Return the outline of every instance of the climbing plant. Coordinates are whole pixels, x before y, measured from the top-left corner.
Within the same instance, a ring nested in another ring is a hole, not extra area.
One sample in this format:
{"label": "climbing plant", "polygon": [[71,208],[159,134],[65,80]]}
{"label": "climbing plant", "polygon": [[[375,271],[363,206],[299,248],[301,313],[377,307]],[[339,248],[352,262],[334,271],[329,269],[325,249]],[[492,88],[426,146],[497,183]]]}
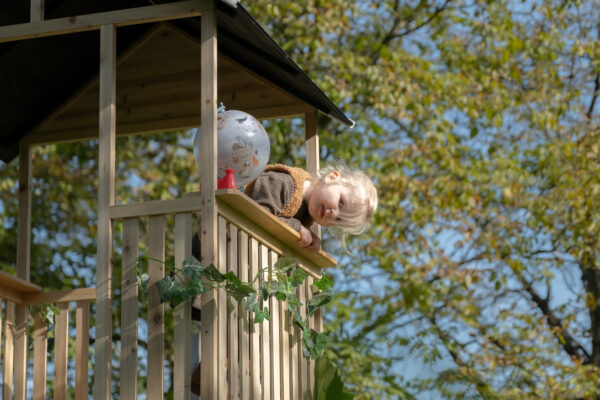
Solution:
{"label": "climbing plant", "polygon": [[[171,273],[155,283],[161,302],[170,304],[174,307],[182,302],[213,289],[222,289],[246,311],[253,313],[253,323],[262,323],[266,320],[271,321],[270,313],[267,306],[269,299],[273,298],[284,303],[291,316],[293,323],[302,331],[302,348],[304,356],[316,360],[321,356],[330,339],[327,333],[320,333],[309,327],[308,320],[317,310],[331,301],[334,295],[332,278],[325,274],[313,284],[318,290],[304,305],[296,294],[296,290],[304,281],[308,275],[305,271],[297,266],[297,261],[292,258],[279,258],[273,267],[266,267],[258,271],[252,282],[244,282],[232,271],[223,274],[212,264],[204,267],[193,255],[183,261],[181,268],[161,260],[156,260],[164,264]],[[142,289],[140,293],[147,293],[149,277],[138,265],[138,283]],[[303,306],[307,312],[300,313]],[[266,279],[259,280],[264,274]],[[148,260],[143,257],[140,261]]]}

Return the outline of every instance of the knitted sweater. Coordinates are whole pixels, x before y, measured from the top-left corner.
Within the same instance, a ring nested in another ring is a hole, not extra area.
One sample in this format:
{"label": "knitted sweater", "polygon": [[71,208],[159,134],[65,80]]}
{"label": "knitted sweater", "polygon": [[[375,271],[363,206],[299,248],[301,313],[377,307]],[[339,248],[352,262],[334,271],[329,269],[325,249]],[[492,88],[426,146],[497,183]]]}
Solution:
{"label": "knitted sweater", "polygon": [[254,200],[267,209],[274,215],[298,232],[300,232],[302,226],[309,227],[313,222],[308,211],[308,206],[303,200],[303,194],[304,184],[306,180],[311,178],[309,173],[300,168],[290,167],[280,164],[267,165],[259,176],[245,187],[245,193]]}

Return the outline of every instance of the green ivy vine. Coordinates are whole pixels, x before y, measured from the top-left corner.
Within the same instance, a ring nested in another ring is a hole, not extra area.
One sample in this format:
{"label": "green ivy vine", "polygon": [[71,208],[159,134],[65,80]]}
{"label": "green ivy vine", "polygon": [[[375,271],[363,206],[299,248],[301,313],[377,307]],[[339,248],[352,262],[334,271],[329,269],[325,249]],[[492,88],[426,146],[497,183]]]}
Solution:
{"label": "green ivy vine", "polygon": [[[174,307],[182,302],[213,289],[222,289],[237,302],[239,307],[254,314],[253,323],[261,323],[265,320],[272,321],[267,305],[269,299],[274,298],[285,303],[294,323],[302,332],[302,348],[304,356],[315,360],[321,356],[330,339],[327,333],[320,333],[308,327],[308,320],[317,310],[330,302],[334,295],[332,278],[326,274],[312,284],[319,290],[304,305],[299,299],[295,292],[308,276],[306,272],[297,266],[297,261],[292,258],[279,258],[272,268],[268,267],[261,269],[251,282],[244,282],[233,272],[222,273],[212,264],[204,267],[193,255],[184,261],[181,268],[163,261],[150,258],[144,258],[139,260],[151,259],[163,263],[169,271],[168,275],[155,283],[161,302],[170,304]],[[141,271],[138,264],[137,272],[139,285],[142,293],[147,293],[149,276]],[[259,282],[257,291],[253,286],[266,271],[267,278]],[[304,319],[301,312],[303,306],[306,310]]]}

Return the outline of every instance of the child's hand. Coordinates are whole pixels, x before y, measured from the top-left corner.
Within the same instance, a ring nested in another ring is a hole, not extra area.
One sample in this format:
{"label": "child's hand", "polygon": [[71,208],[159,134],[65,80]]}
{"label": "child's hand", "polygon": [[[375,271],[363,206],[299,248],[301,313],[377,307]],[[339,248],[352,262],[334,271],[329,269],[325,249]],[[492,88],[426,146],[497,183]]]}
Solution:
{"label": "child's hand", "polygon": [[314,252],[318,251],[320,248],[320,240],[317,235],[316,235],[311,231],[303,226],[302,225],[300,233],[301,238],[297,243],[299,247],[301,247],[309,251]]}

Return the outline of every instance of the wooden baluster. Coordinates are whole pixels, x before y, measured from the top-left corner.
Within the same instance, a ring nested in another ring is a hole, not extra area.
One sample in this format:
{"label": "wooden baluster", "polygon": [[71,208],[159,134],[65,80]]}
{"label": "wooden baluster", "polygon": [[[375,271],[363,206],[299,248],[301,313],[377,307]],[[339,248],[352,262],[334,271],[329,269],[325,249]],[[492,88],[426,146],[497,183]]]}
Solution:
{"label": "wooden baluster", "polygon": [[[191,299],[177,305],[174,312],[174,343],[175,347],[174,356],[175,363],[174,380],[174,400],[189,400],[191,396]],[[183,264],[183,261],[191,255],[191,239],[192,235],[191,222],[191,214],[177,214],[175,217],[175,265],[180,268]]]}
{"label": "wooden baluster", "polygon": [[[219,394],[218,399],[228,399],[228,387],[227,383],[228,371],[228,364],[232,361],[227,359],[227,295],[221,290],[217,290],[215,294],[217,302],[217,312],[218,358],[218,378]],[[218,220],[218,253],[216,267],[222,274],[226,273],[227,263],[227,225],[225,220],[221,216]]]}
{"label": "wooden baluster", "polygon": [[68,331],[69,323],[69,316],[68,303],[66,302],[56,303],[56,305],[60,312],[55,316],[55,358],[54,363],[55,371],[54,394],[54,400],[66,400],[67,384],[68,350],[68,339],[69,335]]}
{"label": "wooden baluster", "polygon": [[[252,323],[249,317],[249,313],[240,308],[239,313],[240,317],[239,330],[240,344],[239,342],[240,362],[240,388],[241,400],[248,400],[251,398],[250,381],[250,326]],[[248,282],[253,278],[249,278],[248,235],[243,230],[238,230],[239,239],[238,243],[239,261],[239,277],[242,282]]]}
{"label": "wooden baluster", "polygon": [[[261,388],[260,337],[259,326],[253,323],[254,314],[250,313],[249,323],[251,335],[250,336],[250,354],[252,363],[251,367],[252,381],[252,400],[261,400]],[[258,249],[258,242],[253,237],[250,240],[250,275],[249,280],[253,280],[258,273],[259,268]],[[258,285],[255,285],[255,289],[257,289]]]}
{"label": "wooden baluster", "polygon": [[[165,276],[164,266],[161,262],[150,259],[148,265],[148,271],[150,278],[148,285],[148,317],[147,386],[147,392],[148,400],[162,400],[164,395],[164,306],[160,301],[159,295],[157,289],[154,284]],[[164,260],[165,256],[165,217],[162,215],[150,217],[149,224],[149,237],[148,241],[149,257],[158,260]]]}
{"label": "wooden baluster", "polygon": [[[271,360],[271,346],[269,321],[264,321],[261,325],[261,344],[262,348],[261,355],[261,366],[262,378],[263,400],[270,400],[272,397],[271,388],[272,390],[271,381],[272,377]],[[261,244],[259,247],[259,267],[261,270],[268,267],[268,251],[267,247]],[[262,273],[262,281],[266,281],[268,279],[269,271],[265,269]],[[268,303],[266,304],[261,300],[263,307],[268,306],[270,315],[272,312],[272,307]]]}
{"label": "wooden baluster", "polygon": [[15,316],[14,303],[7,301],[5,303],[5,320],[4,353],[3,389],[2,391],[3,399],[12,399],[13,370],[14,344],[14,320]]}
{"label": "wooden baluster", "polygon": [[[269,322],[269,326],[271,341],[270,349],[271,349],[270,359],[271,367],[271,392],[274,399],[281,399],[281,380],[280,345],[280,333],[281,329],[280,322],[280,302],[275,298],[270,298],[271,322]],[[269,265],[272,271],[274,280],[275,271],[273,267],[277,260],[278,256],[275,252],[269,250]]]}
{"label": "wooden baluster", "polygon": [[138,255],[138,246],[139,222],[137,218],[130,218],[123,221],[122,277],[121,294],[122,303],[121,322],[120,397],[124,399],[132,399],[136,397],[137,387],[137,364],[138,314],[138,289],[136,271],[136,266]]}
{"label": "wooden baluster", "polygon": [[[238,322],[238,305],[236,301],[231,298],[232,306],[232,310],[229,316],[228,354],[229,366],[229,393],[232,400],[237,400],[239,396],[239,373],[240,369],[239,344],[239,340],[238,333],[239,329]],[[239,277],[240,273],[238,266],[238,230],[233,224],[229,224],[228,240],[227,271],[232,272]]]}
{"label": "wooden baluster", "polygon": [[[314,368],[315,364],[313,359],[309,358],[310,359],[306,359],[307,363],[308,373],[308,387],[307,387],[309,394],[308,398],[312,400],[312,393],[314,385]],[[312,297],[312,284],[314,280],[313,276],[308,276],[306,280],[306,289],[307,303]],[[313,314],[308,320],[308,329],[315,329],[315,315]]]}
{"label": "wooden baluster", "polygon": [[88,362],[89,358],[88,354],[89,350],[89,331],[90,327],[89,316],[90,304],[89,300],[77,301],[76,318],[76,344],[75,385],[75,400],[84,400],[88,398]]}
{"label": "wooden baluster", "polygon": [[34,315],[34,332],[33,336],[34,352],[33,375],[33,400],[46,400],[46,385],[47,363],[47,322],[39,315]]}
{"label": "wooden baluster", "polygon": [[[304,400],[310,390],[308,388],[308,365],[302,351],[302,342],[301,342],[303,333],[299,331],[298,338],[298,350],[299,372],[299,383],[298,385],[300,390],[299,399]],[[306,306],[307,302],[306,289],[306,279],[299,288],[299,300],[303,305],[300,312],[302,319],[306,321]]]}

